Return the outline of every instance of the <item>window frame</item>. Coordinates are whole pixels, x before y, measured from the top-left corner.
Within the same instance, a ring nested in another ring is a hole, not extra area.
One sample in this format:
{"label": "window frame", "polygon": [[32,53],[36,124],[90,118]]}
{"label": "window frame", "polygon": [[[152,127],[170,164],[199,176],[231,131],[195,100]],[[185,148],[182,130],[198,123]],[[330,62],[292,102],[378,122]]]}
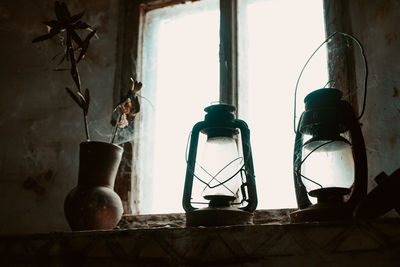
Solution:
{"label": "window frame", "polygon": [[[114,81],[114,90],[113,101],[115,106],[124,94],[129,82],[128,77],[132,77],[141,80],[141,49],[143,41],[143,23],[145,14],[151,10],[188,2],[194,2],[202,0],[118,0],[119,16],[118,20],[116,66]],[[236,116],[238,112],[238,58],[238,0],[220,0],[220,52],[219,56],[220,68],[220,101],[237,107]],[[131,162],[131,173],[121,170],[125,167],[120,167],[117,177],[116,184],[120,183],[124,186],[119,186],[117,192],[121,197],[124,207],[124,214],[128,215],[135,214],[140,214],[140,204],[142,192],[140,188],[141,178],[137,169],[139,168],[136,159],[140,157],[139,152],[140,142],[130,142],[122,146],[129,148],[130,153],[124,153],[121,166],[125,166],[124,162]],[[347,93],[352,92],[349,102],[357,108],[358,100],[357,95],[356,60],[355,53],[351,43],[350,48],[340,55],[337,50],[328,48],[329,79],[336,81],[337,88],[347,88]],[[323,0],[326,32],[326,37],[337,30],[352,33],[349,9],[347,1],[337,1]],[[333,68],[338,62],[333,60],[338,57],[344,58],[346,68]],[[140,130],[139,124],[143,114],[139,113],[135,120],[134,127],[139,129],[134,133],[137,137]],[[343,40],[331,42],[331,46],[350,45]],[[288,211],[292,209],[282,209]]]}
{"label": "window frame", "polygon": [[[187,2],[195,2],[200,0],[119,0],[119,13],[117,39],[117,62],[114,83],[114,105],[118,104],[120,97],[124,94],[129,82],[126,77],[133,77],[139,80],[141,79],[142,50],[144,19],[146,13],[153,10]],[[220,54],[219,62],[220,68],[220,102],[226,103],[238,107],[237,64],[237,0],[220,0]],[[122,145],[132,150],[132,153],[125,153],[121,162],[132,162],[131,173],[130,175],[123,171],[122,169],[127,167],[120,167],[117,178],[116,183],[122,183],[125,187],[119,187],[117,192],[121,197],[124,207],[124,214],[140,214],[140,201],[142,193],[140,189],[141,179],[137,171],[139,167],[135,159],[139,157],[139,148],[140,144],[137,142],[129,142],[130,146],[126,144]],[[134,127],[138,129],[134,135],[138,136],[139,126],[142,116],[140,112],[135,119]],[[121,166],[126,166],[126,164],[121,164]]]}

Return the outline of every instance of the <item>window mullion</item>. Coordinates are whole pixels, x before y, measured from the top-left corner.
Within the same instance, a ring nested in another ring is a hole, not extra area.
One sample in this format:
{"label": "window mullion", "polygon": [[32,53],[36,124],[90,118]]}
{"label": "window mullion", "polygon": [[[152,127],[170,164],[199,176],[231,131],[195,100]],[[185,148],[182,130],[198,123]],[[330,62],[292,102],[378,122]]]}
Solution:
{"label": "window mullion", "polygon": [[[118,23],[117,42],[116,67],[114,79],[114,85],[113,106],[116,106],[121,100],[121,96],[125,95],[129,87],[129,77],[137,79],[136,74],[137,69],[136,65],[139,36],[140,0],[123,0],[118,2],[119,4],[118,13],[119,11]],[[125,150],[117,176],[115,187],[115,191],[120,195],[124,208],[124,214],[134,214],[139,212],[139,206],[135,203],[139,203],[138,194],[136,194],[139,181],[136,169],[136,162],[132,159],[137,158],[137,146],[136,142],[132,142],[133,137],[131,134],[124,143],[120,144]],[[139,123],[138,119],[135,119],[135,124]],[[136,127],[131,125],[129,127]]]}
{"label": "window mullion", "polygon": [[220,51],[219,55],[220,67],[220,101],[237,107],[238,84],[237,75],[237,0],[220,0]]}

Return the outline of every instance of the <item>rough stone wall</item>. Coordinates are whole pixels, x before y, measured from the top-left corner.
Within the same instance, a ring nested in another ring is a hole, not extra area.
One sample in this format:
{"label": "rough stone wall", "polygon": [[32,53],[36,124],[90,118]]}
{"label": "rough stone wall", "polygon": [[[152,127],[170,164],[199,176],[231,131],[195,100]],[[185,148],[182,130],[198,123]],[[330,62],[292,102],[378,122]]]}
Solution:
{"label": "rough stone wall", "polygon": [[[52,61],[53,56],[62,53],[63,49],[56,38],[42,42],[31,44],[32,39],[47,32],[43,21],[54,19],[54,1],[50,0],[35,1],[13,0],[0,1],[0,86],[1,90],[0,105],[0,211],[0,234],[61,231],[68,229],[63,213],[63,204],[66,194],[75,186],[77,179],[79,143],[85,139],[82,112],[66,93],[65,87],[75,88],[69,72],[57,72],[52,70],[57,66],[60,57]],[[110,112],[112,104],[115,64],[118,0],[72,0],[66,2],[73,15],[85,10],[84,20],[98,30],[99,39],[92,39],[87,57],[79,66],[83,88],[90,88],[92,101],[89,117],[92,139],[105,141],[110,133]]]}
{"label": "rough stone wall", "polygon": [[[362,120],[363,125],[362,129],[364,134],[366,144],[369,172],[369,191],[376,185],[373,178],[383,170],[389,174],[400,167],[400,45],[400,30],[399,26],[400,10],[400,0],[388,0],[384,1],[374,0],[367,1],[357,0],[351,0],[349,4],[352,31],[363,43],[369,66],[368,94],[365,114]],[[361,59],[358,54],[356,58],[357,71],[358,97],[361,103],[364,73]]]}

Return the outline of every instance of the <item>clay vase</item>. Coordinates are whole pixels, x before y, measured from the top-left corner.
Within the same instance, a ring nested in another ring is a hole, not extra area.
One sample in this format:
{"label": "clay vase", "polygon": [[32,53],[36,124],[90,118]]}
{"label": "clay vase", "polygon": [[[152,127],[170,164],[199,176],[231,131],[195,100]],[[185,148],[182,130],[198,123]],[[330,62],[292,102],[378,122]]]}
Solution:
{"label": "clay vase", "polygon": [[103,230],[115,228],[121,218],[123,211],[122,203],[120,198],[113,190],[116,176],[121,159],[123,151],[121,147],[113,144],[101,142],[88,141],[80,144],[79,172],[78,185],[70,191],[65,200],[64,205],[64,212],[67,220],[70,226],[73,231],[90,230]]}

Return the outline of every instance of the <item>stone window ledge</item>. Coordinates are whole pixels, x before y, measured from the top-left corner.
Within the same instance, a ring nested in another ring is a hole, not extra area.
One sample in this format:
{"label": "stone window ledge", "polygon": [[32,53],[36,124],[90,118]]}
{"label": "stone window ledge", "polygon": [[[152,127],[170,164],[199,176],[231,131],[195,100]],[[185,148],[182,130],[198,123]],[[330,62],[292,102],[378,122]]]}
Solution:
{"label": "stone window ledge", "polygon": [[372,221],[311,223],[297,224],[264,224],[218,227],[182,227],[166,226],[162,228],[122,229],[107,231],[90,231],[4,236],[0,237],[1,262],[6,265],[69,266],[222,266],[323,266],[386,266],[398,266],[400,259],[400,218],[386,218]]}
{"label": "stone window ledge", "polygon": [[[185,227],[186,221],[185,213],[173,213],[169,214],[162,214],[140,215],[124,215],[121,220],[118,226],[121,229],[142,228],[165,227]],[[256,210],[254,213],[253,224],[282,224],[289,223],[289,214],[296,209],[277,209],[275,210]]]}

